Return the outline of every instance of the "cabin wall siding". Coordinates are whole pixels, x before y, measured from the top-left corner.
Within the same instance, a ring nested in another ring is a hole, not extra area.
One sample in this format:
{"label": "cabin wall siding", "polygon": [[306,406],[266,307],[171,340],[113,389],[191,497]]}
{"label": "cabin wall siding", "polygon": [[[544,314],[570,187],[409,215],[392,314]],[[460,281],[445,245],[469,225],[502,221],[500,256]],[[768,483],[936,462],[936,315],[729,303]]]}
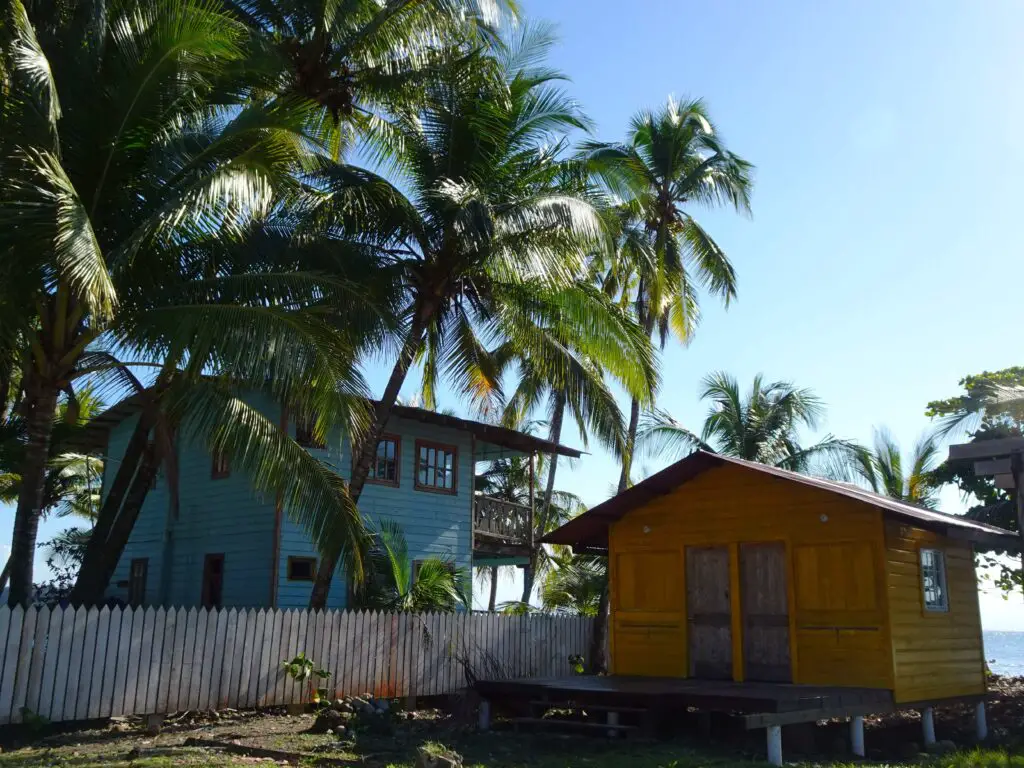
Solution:
{"label": "cabin wall siding", "polygon": [[[145,604],[158,604],[161,600],[161,573],[164,551],[163,540],[168,506],[167,483],[160,471],[154,488],[149,491],[106,592],[107,596],[127,601],[128,593],[127,586],[120,586],[128,581],[131,560],[137,558],[148,558],[148,569],[144,600]],[[117,424],[109,433],[105,460],[103,484],[103,495],[104,501],[119,468],[129,441],[138,421],[138,416],[133,416]]]}
{"label": "cabin wall siding", "polygon": [[[973,553],[969,544],[889,521],[886,525],[886,579],[892,626],[893,655],[895,667],[895,695],[897,702],[909,702],[971,694],[984,693],[986,689],[983,645]],[[945,551],[949,612],[928,612],[924,610],[919,558],[921,547]]]}
{"label": "cabin wall siding", "polygon": [[[275,563],[276,499],[256,493],[245,474],[234,469],[226,479],[211,478],[212,458],[204,446],[192,441],[179,441],[178,451],[180,496],[179,518],[173,525],[170,542],[164,542],[169,502],[165,475],[161,469],[155,488],[149,492],[106,594],[127,601],[127,581],[132,558],[149,558],[145,603],[193,606],[200,603],[205,554],[224,553],[223,606],[230,607],[276,606],[282,608],[307,608],[313,583],[287,579],[287,563],[289,556],[318,557],[315,548],[302,527],[290,519],[286,509],[281,512],[279,544]],[[472,437],[466,432],[397,418],[390,421],[385,432],[401,436],[399,488],[367,482],[358,506],[370,527],[386,517],[402,526],[413,561],[434,555],[452,559],[458,567],[472,568],[472,491],[474,472]],[[437,493],[415,489],[415,445],[417,439],[456,446],[458,453],[456,494]],[[307,450],[347,480],[351,473],[351,452],[337,429],[328,435],[325,448]],[[106,492],[138,418],[132,417],[115,426],[110,432],[104,481]],[[344,608],[347,602],[347,576],[341,568],[333,580],[327,607]],[[282,415],[277,403],[256,394],[246,400],[278,424]],[[165,576],[161,566],[166,555],[172,565]],[[288,419],[289,435],[295,435],[295,419]]]}
{"label": "cabin wall siding", "polygon": [[[880,511],[823,491],[732,465],[714,468],[633,512],[611,526],[609,538],[612,591],[612,655],[615,674],[687,675],[687,651],[685,552],[687,546],[729,546],[732,563],[732,627],[734,679],[744,680],[737,558],[737,543],[782,541],[786,546],[789,573],[790,639],[794,683],[892,687],[892,665],[885,611],[883,522]],[[853,553],[870,572],[862,579],[833,557]],[[801,586],[806,580],[821,580],[832,584],[828,595]]]}
{"label": "cabin wall siding", "polygon": [[[453,559],[456,565],[469,569],[472,564],[471,520],[472,490],[474,472],[471,436],[467,433],[411,420],[392,418],[384,431],[401,437],[398,487],[372,483],[365,485],[359,501],[359,508],[368,525],[373,528],[383,519],[393,520],[401,526],[408,546],[410,559],[415,560],[436,556]],[[435,493],[415,489],[415,444],[417,439],[453,445],[458,449],[456,494]],[[284,515],[282,522],[280,554],[278,560],[278,608],[304,608],[308,605],[312,583],[287,580],[287,560],[289,556],[314,557],[315,550],[303,531]],[[329,464],[346,480],[351,476],[351,452],[347,439],[339,451],[312,449],[311,453]],[[340,567],[333,580],[328,602],[330,608],[346,607],[348,577]],[[333,435],[327,446],[338,445],[341,436]],[[290,434],[294,435],[294,424],[289,424]]]}
{"label": "cabin wall siding", "polygon": [[[253,491],[249,478],[240,470],[232,470],[228,477],[216,480],[211,478],[212,458],[204,445],[183,436],[177,442],[179,473],[179,518],[172,524],[169,542],[164,538],[168,523],[169,500],[165,473],[161,468],[154,488],[148,493],[107,591],[108,596],[127,601],[127,583],[131,559],[143,557],[149,558],[145,600],[147,604],[192,606],[200,604],[205,554],[224,554],[224,573],[222,603],[224,607],[252,607],[269,605],[271,588],[275,501]],[[136,422],[133,416],[111,429],[107,455],[114,465],[122,456]],[[257,395],[246,399],[265,415],[276,421],[279,417],[278,406],[269,398]],[[104,480],[105,492],[113,478],[112,471]],[[169,559],[170,567],[165,574],[163,567],[165,558]]]}

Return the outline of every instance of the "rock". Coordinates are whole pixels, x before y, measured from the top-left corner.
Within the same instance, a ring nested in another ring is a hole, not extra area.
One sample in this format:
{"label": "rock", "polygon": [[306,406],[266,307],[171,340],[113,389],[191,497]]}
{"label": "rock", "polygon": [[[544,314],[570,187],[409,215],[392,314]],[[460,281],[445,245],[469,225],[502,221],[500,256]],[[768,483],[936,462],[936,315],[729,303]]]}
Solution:
{"label": "rock", "polygon": [[918,755],[920,752],[920,746],[914,742],[902,742],[896,749],[897,756],[904,761],[911,761],[916,760]]}
{"label": "rock", "polygon": [[328,735],[334,735],[335,731],[333,728],[329,728],[324,732]]}
{"label": "rock", "polygon": [[312,733],[326,733],[343,725],[342,713],[339,713],[331,709],[324,709],[318,713],[314,722],[309,731]]}
{"label": "rock", "polygon": [[405,715],[406,719],[411,721],[415,719],[415,712],[411,711],[409,711],[405,713]]}
{"label": "rock", "polygon": [[334,709],[337,711],[345,711],[346,702],[342,699],[338,699],[333,702],[332,707]]}
{"label": "rock", "polygon": [[378,700],[376,704],[378,709],[384,712],[388,712],[390,708],[390,704],[386,699]]}
{"label": "rock", "polygon": [[355,714],[350,711],[344,711],[338,713],[342,721],[348,721],[354,718]]}
{"label": "rock", "polygon": [[461,756],[450,750],[424,746],[420,746],[417,751],[417,755],[415,763],[415,768],[462,768],[462,760]]}
{"label": "rock", "polygon": [[335,730],[335,734],[339,736],[344,736],[347,732],[347,726],[338,726]]}

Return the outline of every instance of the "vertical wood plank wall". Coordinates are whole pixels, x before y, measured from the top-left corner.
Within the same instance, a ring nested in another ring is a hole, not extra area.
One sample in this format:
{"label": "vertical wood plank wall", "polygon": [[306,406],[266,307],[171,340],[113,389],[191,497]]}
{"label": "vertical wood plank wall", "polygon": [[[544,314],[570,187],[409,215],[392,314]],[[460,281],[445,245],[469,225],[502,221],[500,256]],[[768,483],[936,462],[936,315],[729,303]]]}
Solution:
{"label": "vertical wood plank wall", "polygon": [[337,696],[367,693],[380,697],[443,695],[463,689],[472,678],[569,676],[569,656],[588,652],[593,619],[567,616],[510,616],[490,614],[390,614],[378,612],[170,608],[11,608],[0,606],[0,724],[22,722],[29,713],[56,722],[125,715],[278,705],[308,701],[309,691],[285,676],[281,662],[302,652],[331,674],[326,686]]}
{"label": "vertical wood plank wall", "polygon": [[688,676],[690,639],[687,618],[686,548],[691,547],[728,547],[730,554],[731,639],[734,648],[733,679],[743,681],[742,591],[739,587],[738,548],[745,543],[776,543],[786,547],[792,674],[795,683],[893,688],[893,673],[886,612],[884,524],[879,510],[830,493],[736,466],[723,466],[708,471],[675,490],[648,502],[612,525],[609,536],[612,593],[612,667],[615,674]]}

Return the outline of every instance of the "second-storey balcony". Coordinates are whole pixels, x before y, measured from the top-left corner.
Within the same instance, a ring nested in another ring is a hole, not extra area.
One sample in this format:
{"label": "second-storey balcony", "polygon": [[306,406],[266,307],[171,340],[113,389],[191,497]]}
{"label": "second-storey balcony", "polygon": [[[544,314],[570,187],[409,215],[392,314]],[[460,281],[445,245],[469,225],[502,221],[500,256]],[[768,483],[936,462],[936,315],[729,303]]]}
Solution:
{"label": "second-storey balcony", "polygon": [[476,495],[473,502],[473,547],[475,555],[490,556],[517,556],[528,555],[532,542],[532,513],[530,507],[488,496]]}

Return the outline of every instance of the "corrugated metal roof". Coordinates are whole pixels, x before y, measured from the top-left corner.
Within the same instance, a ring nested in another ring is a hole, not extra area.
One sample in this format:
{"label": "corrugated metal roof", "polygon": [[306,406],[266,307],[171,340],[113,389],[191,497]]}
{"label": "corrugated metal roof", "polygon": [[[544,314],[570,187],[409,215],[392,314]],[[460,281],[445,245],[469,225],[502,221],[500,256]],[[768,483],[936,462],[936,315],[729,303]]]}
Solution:
{"label": "corrugated metal roof", "polygon": [[903,502],[848,484],[810,476],[754,462],[719,455],[699,450],[623,492],[596,506],[541,539],[547,543],[565,544],[585,549],[606,549],[608,525],[653,499],[666,494],[712,468],[729,464],[840,495],[880,509],[888,516],[948,535],[982,543],[1013,548],[1019,545],[1020,539],[1015,533],[960,516],[950,515]]}
{"label": "corrugated metal roof", "polygon": [[[424,409],[401,405],[395,405],[392,414],[397,417],[469,432],[484,442],[512,450],[527,453],[534,451],[545,453],[553,453],[572,458],[579,458],[583,453],[576,449],[503,427],[465,419]],[[137,394],[123,400],[92,419],[86,427],[81,437],[75,440],[74,449],[81,451],[101,452],[105,447],[109,430],[116,424],[141,410],[141,405]]]}

